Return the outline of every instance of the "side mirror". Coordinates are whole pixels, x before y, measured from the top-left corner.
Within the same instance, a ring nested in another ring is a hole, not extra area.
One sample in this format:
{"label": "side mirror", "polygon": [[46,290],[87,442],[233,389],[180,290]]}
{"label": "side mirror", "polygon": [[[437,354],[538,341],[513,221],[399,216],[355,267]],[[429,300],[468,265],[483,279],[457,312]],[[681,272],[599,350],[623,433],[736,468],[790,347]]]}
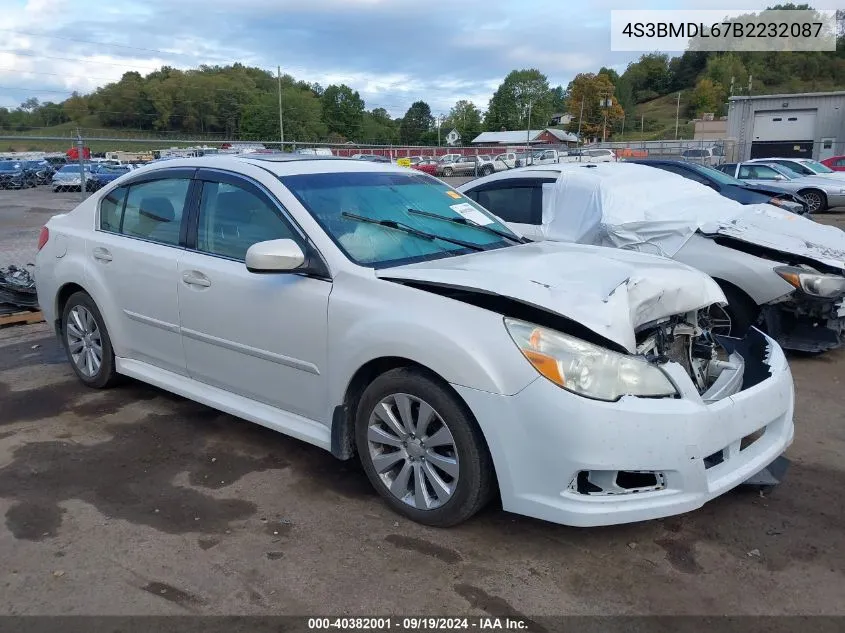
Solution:
{"label": "side mirror", "polygon": [[305,254],[297,243],[290,239],[279,239],[255,243],[246,252],[245,263],[248,270],[254,273],[276,273],[295,272],[305,264]]}
{"label": "side mirror", "polygon": [[780,174],[777,174],[774,178],[775,181],[785,181],[786,179],[786,177]]}

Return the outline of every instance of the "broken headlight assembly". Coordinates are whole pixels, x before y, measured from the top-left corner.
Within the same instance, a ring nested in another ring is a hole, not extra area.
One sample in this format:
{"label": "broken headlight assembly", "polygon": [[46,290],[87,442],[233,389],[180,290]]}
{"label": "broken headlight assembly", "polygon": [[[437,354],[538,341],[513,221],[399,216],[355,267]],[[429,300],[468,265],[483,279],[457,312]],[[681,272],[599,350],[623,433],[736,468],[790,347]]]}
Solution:
{"label": "broken headlight assembly", "polygon": [[665,374],[656,366],[643,359],[615,352],[560,332],[517,319],[505,318],[505,325],[511,337],[524,356],[541,375],[561,387],[576,394],[603,401],[615,401],[625,395],[645,397],[669,397],[678,395],[676,388]]}
{"label": "broken headlight assembly", "polygon": [[774,269],[776,273],[791,285],[809,295],[824,298],[835,298],[845,294],[845,276],[825,274],[809,271],[800,267],[782,266]]}

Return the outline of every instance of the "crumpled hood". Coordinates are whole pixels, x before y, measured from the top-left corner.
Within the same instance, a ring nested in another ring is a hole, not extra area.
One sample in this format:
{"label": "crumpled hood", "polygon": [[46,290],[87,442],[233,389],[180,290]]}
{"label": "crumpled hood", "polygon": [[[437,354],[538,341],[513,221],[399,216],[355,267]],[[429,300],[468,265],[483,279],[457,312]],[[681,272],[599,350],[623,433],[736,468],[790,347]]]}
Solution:
{"label": "crumpled hood", "polygon": [[668,259],[608,248],[550,242],[540,242],[518,246],[378,270],[375,274],[380,278],[434,283],[441,286],[474,290],[506,297],[556,313],[579,323],[633,353],[636,349],[635,328],[658,319],[725,302],[725,296],[717,284],[706,274]]}
{"label": "crumpled hood", "polygon": [[735,217],[718,222],[703,224],[699,230],[706,235],[720,234],[750,243],[784,252],[796,254],[836,268],[845,272],[845,231],[835,227],[823,225],[810,219],[787,212],[768,204],[746,205]]}

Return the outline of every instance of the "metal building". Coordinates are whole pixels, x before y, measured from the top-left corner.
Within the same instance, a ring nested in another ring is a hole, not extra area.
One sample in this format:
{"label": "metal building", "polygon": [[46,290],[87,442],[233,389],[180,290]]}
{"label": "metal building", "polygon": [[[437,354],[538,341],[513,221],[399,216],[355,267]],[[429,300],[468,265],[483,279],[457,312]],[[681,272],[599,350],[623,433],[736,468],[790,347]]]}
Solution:
{"label": "metal building", "polygon": [[777,156],[788,157],[803,157],[823,160],[832,156],[845,154],[845,91],[829,92],[730,97],[728,111],[728,137],[736,146],[736,160]]}

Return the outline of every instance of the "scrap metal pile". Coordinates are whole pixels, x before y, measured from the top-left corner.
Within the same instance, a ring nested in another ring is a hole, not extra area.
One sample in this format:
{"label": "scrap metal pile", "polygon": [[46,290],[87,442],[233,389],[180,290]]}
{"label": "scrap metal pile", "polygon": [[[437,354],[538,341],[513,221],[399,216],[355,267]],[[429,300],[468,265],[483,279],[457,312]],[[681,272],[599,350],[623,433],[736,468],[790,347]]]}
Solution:
{"label": "scrap metal pile", "polygon": [[7,268],[0,268],[0,309],[17,308],[37,308],[38,304],[34,278],[28,270],[10,264]]}

